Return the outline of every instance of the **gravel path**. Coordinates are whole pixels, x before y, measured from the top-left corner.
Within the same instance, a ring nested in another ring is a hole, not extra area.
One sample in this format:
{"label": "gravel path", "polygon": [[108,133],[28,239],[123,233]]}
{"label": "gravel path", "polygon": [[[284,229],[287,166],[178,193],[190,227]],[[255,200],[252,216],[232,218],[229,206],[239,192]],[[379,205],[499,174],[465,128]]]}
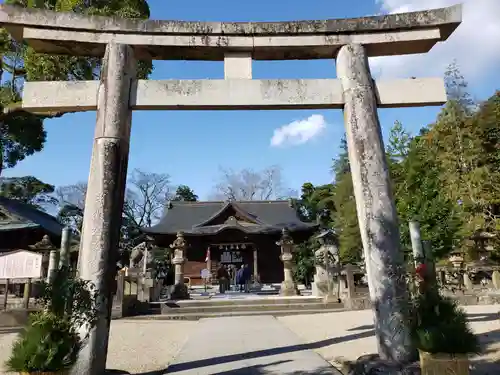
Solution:
{"label": "gravel path", "polygon": [[[177,354],[198,322],[180,321],[157,321],[117,320],[112,321],[107,365],[108,369],[124,370],[134,374],[165,369]],[[10,353],[10,347],[17,336],[13,329],[0,329],[0,374],[6,375],[3,365]]]}
{"label": "gravel path", "polygon": [[[279,317],[278,319],[307,343],[311,344],[322,357],[335,364],[335,359],[340,357],[349,360],[354,360],[362,355],[376,353],[376,343],[373,333],[373,316],[370,310],[339,312],[325,314],[309,315],[302,315]],[[470,319],[472,329],[477,333],[485,350],[481,356],[474,358],[475,375],[489,375],[500,374],[500,305],[487,305],[485,306],[469,306],[465,307]]]}

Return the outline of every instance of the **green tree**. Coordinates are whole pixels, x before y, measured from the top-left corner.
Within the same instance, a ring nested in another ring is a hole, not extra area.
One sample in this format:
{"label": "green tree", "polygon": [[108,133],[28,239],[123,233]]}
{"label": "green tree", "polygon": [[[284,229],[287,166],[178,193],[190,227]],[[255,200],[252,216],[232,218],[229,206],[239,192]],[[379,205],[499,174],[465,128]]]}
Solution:
{"label": "green tree", "polygon": [[304,284],[305,285],[310,285],[313,280],[314,275],[315,271],[315,257],[314,255],[315,251],[319,249],[320,245],[316,239],[314,235],[306,241],[297,245],[295,248],[294,256],[295,264],[293,271],[294,277],[295,280]]}
{"label": "green tree", "polygon": [[386,148],[386,152],[388,156],[390,161],[399,162],[403,160],[407,157],[409,150],[411,139],[410,135],[404,128],[400,121],[396,121],[390,131],[389,137],[388,144]]}
{"label": "green tree", "polygon": [[395,184],[395,197],[400,223],[400,229],[403,248],[410,252],[411,247],[408,224],[409,220],[418,220],[421,226],[423,240],[430,240],[435,257],[442,258],[452,250],[461,226],[458,207],[444,192],[447,188],[440,176],[445,172],[440,164],[435,163],[436,157],[435,151],[428,147],[429,137],[429,132],[424,129],[419,136],[412,140],[406,156],[396,167],[398,171],[398,178]]}
{"label": "green tree", "polygon": [[498,101],[496,94],[487,101],[479,106],[472,100],[467,90],[467,83],[461,74],[456,64],[452,64],[447,71],[446,76],[447,91],[450,99],[438,116],[436,123],[431,125],[427,136],[429,147],[433,149],[435,161],[443,167],[440,177],[445,187],[443,192],[449,200],[459,205],[460,217],[463,224],[457,239],[462,239],[461,243],[456,243],[473,256],[474,250],[468,238],[475,233],[483,231],[494,233],[498,230],[497,213],[499,170],[499,165],[497,161],[497,150],[495,145],[498,141]]}
{"label": "green tree", "polygon": [[175,201],[179,201],[194,202],[198,201],[198,197],[190,187],[186,185],[179,185],[176,190],[175,196],[174,196],[172,200]]}
{"label": "green tree", "polygon": [[305,222],[316,222],[326,227],[328,227],[332,220],[335,210],[333,199],[333,190],[334,186],[330,184],[315,186],[311,182],[307,182],[302,185],[300,198],[294,202],[295,207],[301,220]]}
{"label": "green tree", "polygon": [[[323,227],[331,227],[335,208],[333,197],[334,188],[332,184],[328,184],[316,186],[309,182],[302,184],[302,192],[300,198],[293,202],[298,214],[302,221],[318,223]],[[306,241],[297,245],[295,252],[295,258],[294,277],[308,286],[313,279],[315,260],[314,253],[320,246],[314,235]]]}
{"label": "green tree", "polygon": [[363,248],[359,228],[354,190],[348,155],[348,147],[345,135],[341,141],[341,151],[336,159],[334,160],[332,169],[335,175],[334,197],[333,198],[336,211],[333,223],[333,227],[336,231],[339,238],[339,252],[342,263],[355,263],[360,261]]}
{"label": "green tree", "polygon": [[53,185],[47,184],[32,176],[26,176],[22,177],[2,178],[0,181],[0,196],[17,200],[23,203],[31,205],[41,210],[45,210],[49,206],[55,206],[57,203],[57,199],[52,195],[55,189]]}
{"label": "green tree", "polygon": [[334,227],[339,237],[339,249],[340,257],[343,263],[355,263],[360,261],[363,248],[359,226],[353,185],[351,173],[349,172],[336,177],[335,191],[335,195],[334,199],[336,208],[337,209],[334,223]]}
{"label": "green tree", "polygon": [[[99,78],[101,59],[93,58],[43,54],[37,53],[30,47],[25,44],[16,42],[4,28],[0,30],[0,175],[3,169],[14,167],[18,162],[31,155],[42,150],[46,139],[46,133],[43,125],[44,119],[61,116],[61,113],[46,113],[42,114],[28,113],[21,109],[21,90],[25,80],[49,81],[58,80],[90,80]],[[93,14],[131,18],[149,18],[149,8],[145,0],[116,0],[112,1],[82,0],[5,0],[5,4],[12,4],[28,8],[39,8],[57,11],[70,11],[86,14]],[[145,78],[152,70],[152,62],[148,61],[139,63],[138,77]]]}

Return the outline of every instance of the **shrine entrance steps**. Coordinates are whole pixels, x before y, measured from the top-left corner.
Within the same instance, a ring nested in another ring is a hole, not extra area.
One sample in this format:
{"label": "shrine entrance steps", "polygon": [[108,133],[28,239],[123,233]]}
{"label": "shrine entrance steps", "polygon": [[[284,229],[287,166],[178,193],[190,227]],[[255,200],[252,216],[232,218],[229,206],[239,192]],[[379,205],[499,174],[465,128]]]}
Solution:
{"label": "shrine entrance steps", "polygon": [[311,297],[299,296],[295,297],[265,296],[258,296],[246,295],[239,298],[235,297],[202,299],[198,300],[169,301],[150,304],[150,315],[134,317],[137,319],[143,318],[148,319],[173,320],[198,320],[204,318],[247,316],[267,315],[274,316],[313,314],[333,312],[344,310],[344,304],[337,301],[325,303],[321,297]]}

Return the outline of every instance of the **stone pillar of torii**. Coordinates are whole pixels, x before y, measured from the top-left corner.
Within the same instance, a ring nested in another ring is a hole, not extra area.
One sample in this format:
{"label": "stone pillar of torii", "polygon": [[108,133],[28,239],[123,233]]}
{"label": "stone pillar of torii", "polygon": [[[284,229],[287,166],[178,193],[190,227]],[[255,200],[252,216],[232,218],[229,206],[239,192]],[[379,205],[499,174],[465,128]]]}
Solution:
{"label": "stone pillar of torii", "polygon": [[[442,78],[386,80],[373,81],[367,58],[376,56],[427,53],[436,43],[446,40],[461,22],[461,6],[417,12],[350,19],[263,23],[190,22],[134,20],[23,9],[2,4],[0,11],[0,22],[17,40],[23,40],[39,52],[71,55],[104,57],[100,80],[79,82],[27,82],[24,87],[23,109],[41,112],[68,112],[96,110],[97,115],[80,252],[80,276],[95,283],[101,294],[101,319],[93,330],[74,370],[75,374],[99,374],[105,367],[109,330],[109,307],[123,201],[128,159],[132,110],[281,109],[343,109],[356,203],[380,355],[385,359],[404,360],[413,355],[403,307],[407,297],[402,278],[403,255],[400,249],[396,210],[394,206],[377,108],[440,105],[447,100]],[[225,80],[136,80],[136,61],[141,60],[211,60],[224,62]],[[337,79],[252,80],[252,60],[284,60],[289,59],[337,59]]]}

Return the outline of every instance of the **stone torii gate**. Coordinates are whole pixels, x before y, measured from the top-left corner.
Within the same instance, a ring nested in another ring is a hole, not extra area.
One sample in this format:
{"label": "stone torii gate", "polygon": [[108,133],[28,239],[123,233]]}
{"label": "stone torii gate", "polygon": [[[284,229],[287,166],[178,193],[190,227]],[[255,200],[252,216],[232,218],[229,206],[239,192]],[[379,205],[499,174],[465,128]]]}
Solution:
{"label": "stone torii gate", "polygon": [[[412,353],[403,307],[406,300],[397,219],[389,178],[377,108],[441,105],[446,101],[444,82],[439,78],[388,80],[372,81],[367,57],[427,53],[436,43],[446,40],[461,22],[461,6],[409,13],[351,19],[253,23],[154,21],[99,17],[20,8],[2,5],[0,9],[0,22],[17,40],[23,40],[39,52],[84,56],[104,57],[100,81],[72,82],[27,82],[24,87],[23,108],[29,111],[97,111],[97,116],[80,253],[80,276],[96,283],[104,299],[99,323],[92,333],[74,372],[81,374],[100,374],[105,367],[109,326],[110,283],[114,275],[114,256],[117,249],[129,149],[132,110],[327,109],[343,109],[360,229],[362,237],[379,350],[382,358],[406,360]],[[136,80],[136,59],[171,60],[208,60],[224,62],[225,80]],[[252,60],[286,60],[291,59],[336,59],[337,79],[252,80]]]}

